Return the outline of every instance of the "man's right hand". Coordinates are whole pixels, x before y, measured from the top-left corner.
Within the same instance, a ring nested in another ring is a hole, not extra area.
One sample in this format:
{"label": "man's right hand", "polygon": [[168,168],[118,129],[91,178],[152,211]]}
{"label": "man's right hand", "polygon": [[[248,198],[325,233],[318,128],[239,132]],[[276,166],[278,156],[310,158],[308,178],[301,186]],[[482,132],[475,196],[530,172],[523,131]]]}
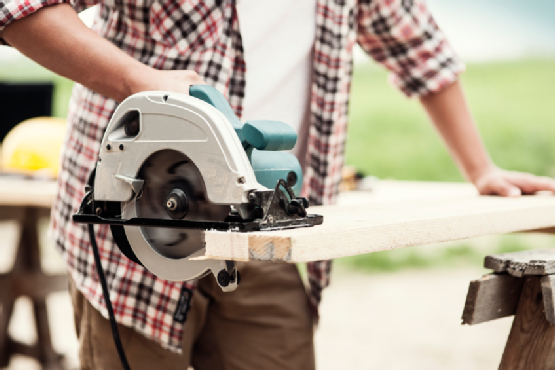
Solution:
{"label": "man's right hand", "polygon": [[135,80],[131,89],[133,94],[142,91],[169,91],[186,94],[189,94],[189,88],[193,85],[207,85],[204,81],[195,71],[189,70],[176,70],[164,71],[156,70],[151,68],[151,70],[145,78],[139,78]]}
{"label": "man's right hand", "polygon": [[81,21],[73,8],[67,4],[58,4],[45,7],[26,17],[15,21],[6,26],[1,35],[8,43],[30,58],[53,72],[77,82],[94,91],[120,102],[136,92],[164,90],[187,94],[191,85],[206,83],[193,71],[161,71],[142,64],[90,29]]}

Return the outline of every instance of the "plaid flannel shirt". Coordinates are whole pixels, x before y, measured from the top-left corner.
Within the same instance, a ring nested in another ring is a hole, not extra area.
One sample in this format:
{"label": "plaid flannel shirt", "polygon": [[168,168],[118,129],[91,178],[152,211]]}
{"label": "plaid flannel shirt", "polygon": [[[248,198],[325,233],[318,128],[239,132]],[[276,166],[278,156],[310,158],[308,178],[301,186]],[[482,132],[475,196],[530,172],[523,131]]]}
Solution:
{"label": "plaid flannel shirt", "polygon": [[[330,204],[334,202],[340,181],[347,126],[347,115],[352,68],[352,51],[357,43],[373,58],[392,72],[392,81],[408,96],[423,95],[440,90],[453,82],[464,68],[429,13],[423,0],[318,0],[311,93],[311,123],[308,142],[307,169],[304,180],[304,196],[308,196],[312,204]],[[12,21],[26,16],[45,6],[60,3],[70,3],[78,12],[98,3],[99,11],[92,28],[132,57],[153,68],[169,70],[195,70],[205,81],[225,94],[237,115],[241,116],[245,87],[245,64],[236,8],[233,0],[0,0],[0,31]],[[114,101],[76,83],[70,104],[67,135],[62,156],[58,195],[52,212],[52,231],[56,242],[78,287],[92,304],[106,317],[107,313],[96,273],[86,228],[70,221],[84,194],[85,183],[95,164],[104,130],[118,103]],[[179,352],[184,325],[173,317],[184,286],[193,290],[195,282],[173,282],[160,279],[123,256],[115,246],[108,228],[101,226],[96,229],[101,258],[104,267],[117,321],[136,330],[171,350]],[[320,300],[322,289],[329,284],[331,261],[308,263],[311,302],[316,308]]]}

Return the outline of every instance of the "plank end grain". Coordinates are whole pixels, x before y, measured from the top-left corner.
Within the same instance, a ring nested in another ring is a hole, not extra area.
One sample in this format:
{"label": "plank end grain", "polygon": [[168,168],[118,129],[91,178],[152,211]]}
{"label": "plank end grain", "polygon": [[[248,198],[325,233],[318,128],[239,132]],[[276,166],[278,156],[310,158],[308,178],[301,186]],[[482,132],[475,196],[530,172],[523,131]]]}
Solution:
{"label": "plank end grain", "polygon": [[205,232],[206,252],[204,257],[218,259],[229,259],[237,261],[263,261],[292,262],[292,258],[294,238],[288,236],[284,236],[267,232],[243,233],[212,231]]}
{"label": "plank end grain", "polygon": [[215,231],[211,231],[206,231],[204,235],[206,247],[205,258],[221,259],[228,260],[230,259],[238,261],[249,261],[248,247],[249,245],[248,236],[242,233]]}

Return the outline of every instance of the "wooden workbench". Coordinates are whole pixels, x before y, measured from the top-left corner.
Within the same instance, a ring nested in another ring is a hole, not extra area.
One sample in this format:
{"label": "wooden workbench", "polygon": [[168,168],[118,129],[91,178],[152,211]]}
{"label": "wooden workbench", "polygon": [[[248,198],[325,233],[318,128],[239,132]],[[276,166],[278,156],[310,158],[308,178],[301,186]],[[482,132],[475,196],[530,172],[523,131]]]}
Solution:
{"label": "wooden workbench", "polygon": [[26,180],[13,177],[3,177],[0,174],[0,206],[5,207],[10,206],[14,206],[18,207],[27,206],[50,209],[56,193],[56,181],[40,180]]}
{"label": "wooden workbench", "polygon": [[[0,177],[0,221],[15,221],[19,227],[19,239],[15,259],[9,272],[0,273],[0,367],[7,367],[11,357],[16,354],[20,354],[34,358],[40,363],[43,369],[60,370],[64,369],[62,357],[53,350],[51,338],[46,302],[47,295],[53,292],[67,290],[67,278],[65,274],[44,274],[41,264],[38,231],[38,223],[40,219],[49,216],[51,206],[55,195],[56,185],[54,181],[22,180],[11,177]],[[32,346],[15,340],[8,334],[8,329],[13,312],[15,301],[23,295],[31,300],[37,337],[37,341]]]}

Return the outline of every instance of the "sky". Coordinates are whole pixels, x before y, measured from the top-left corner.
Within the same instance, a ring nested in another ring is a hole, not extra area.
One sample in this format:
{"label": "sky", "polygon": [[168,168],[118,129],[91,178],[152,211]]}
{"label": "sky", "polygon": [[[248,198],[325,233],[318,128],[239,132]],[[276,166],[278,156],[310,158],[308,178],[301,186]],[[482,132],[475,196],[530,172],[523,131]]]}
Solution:
{"label": "sky", "polygon": [[[467,62],[481,62],[495,60],[506,60],[533,57],[555,56],[555,0],[427,0],[428,5],[441,28],[447,35],[457,53]],[[7,47],[0,47],[0,62],[18,60],[22,56],[16,51]],[[90,9],[80,14],[81,19],[90,26],[95,14],[96,9]],[[359,49],[355,55],[355,61],[360,63],[368,60]]]}
{"label": "sky", "polygon": [[555,56],[555,1],[551,0],[427,0],[428,5],[440,26],[447,35],[458,54],[465,59],[471,61],[478,61],[520,58],[524,57]]}

